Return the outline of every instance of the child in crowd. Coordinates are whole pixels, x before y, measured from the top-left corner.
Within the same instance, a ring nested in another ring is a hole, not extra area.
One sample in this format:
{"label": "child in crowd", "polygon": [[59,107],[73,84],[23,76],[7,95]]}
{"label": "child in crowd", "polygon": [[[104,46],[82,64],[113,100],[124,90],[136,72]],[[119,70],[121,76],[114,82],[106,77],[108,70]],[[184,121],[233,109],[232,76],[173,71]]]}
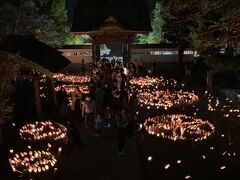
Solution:
{"label": "child in crowd", "polygon": [[104,116],[105,120],[104,127],[110,128],[111,126],[111,121],[112,117],[111,110],[109,106],[107,106],[104,112]]}
{"label": "child in crowd", "polygon": [[101,114],[97,114],[96,118],[95,119],[94,124],[97,136],[100,136],[101,135],[102,123],[102,119],[100,115]]}

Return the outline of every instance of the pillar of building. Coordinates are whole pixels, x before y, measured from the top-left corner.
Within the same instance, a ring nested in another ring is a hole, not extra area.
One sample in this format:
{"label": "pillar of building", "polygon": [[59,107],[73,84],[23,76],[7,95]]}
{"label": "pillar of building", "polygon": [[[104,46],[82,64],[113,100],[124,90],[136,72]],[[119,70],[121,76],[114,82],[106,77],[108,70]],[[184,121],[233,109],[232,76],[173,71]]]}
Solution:
{"label": "pillar of building", "polygon": [[126,44],[127,48],[126,46],[127,50],[126,60],[127,62],[127,67],[131,66],[130,65],[131,55],[131,43],[129,42]]}
{"label": "pillar of building", "polygon": [[96,44],[95,47],[96,47],[95,50],[96,58],[96,62],[99,61],[101,56],[100,55],[100,44]]}
{"label": "pillar of building", "polygon": [[95,47],[93,43],[92,45],[92,63],[96,64],[94,63],[96,63],[95,60]]}
{"label": "pillar of building", "polygon": [[131,43],[129,42],[122,42],[122,48],[123,62],[123,66],[125,67],[129,67],[130,63],[131,56],[130,52],[131,54]]}
{"label": "pillar of building", "polygon": [[122,44],[122,48],[123,62],[123,66],[126,67],[127,67],[127,60],[128,62],[127,57],[127,46],[125,42],[123,42]]}
{"label": "pillar of building", "polygon": [[100,44],[98,44],[92,43],[92,58],[94,64],[95,62],[95,65],[100,58]]}

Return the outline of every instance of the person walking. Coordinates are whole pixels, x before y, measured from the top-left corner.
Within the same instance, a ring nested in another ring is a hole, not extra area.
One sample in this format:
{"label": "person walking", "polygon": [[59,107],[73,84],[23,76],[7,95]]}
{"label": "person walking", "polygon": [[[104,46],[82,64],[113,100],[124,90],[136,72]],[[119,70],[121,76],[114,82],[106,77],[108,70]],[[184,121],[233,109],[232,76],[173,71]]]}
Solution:
{"label": "person walking", "polygon": [[125,147],[126,133],[127,121],[128,123],[127,116],[127,109],[125,108],[123,109],[122,109],[121,113],[116,123],[118,135],[118,148],[117,155],[125,155]]}
{"label": "person walking", "polygon": [[57,95],[56,93],[58,107],[60,114],[60,119],[64,121],[66,120],[68,112],[68,104],[69,102],[67,93],[64,87],[60,87],[62,88],[57,92]]}
{"label": "person walking", "polygon": [[102,89],[101,90],[100,85],[97,85],[97,87],[95,93],[95,97],[96,109],[96,113],[102,115],[103,113],[103,101],[104,93]]}
{"label": "person walking", "polygon": [[85,62],[83,58],[81,64],[81,69],[82,75],[85,75],[86,68],[85,67]]}
{"label": "person walking", "polygon": [[79,113],[81,112],[81,108],[82,94],[80,91],[79,87],[75,87],[74,93],[73,91],[72,93],[72,97],[71,110],[74,112]]}
{"label": "person walking", "polygon": [[104,123],[104,127],[110,128],[112,123],[112,112],[110,108],[110,106],[107,106],[104,111],[104,121],[105,119]]}
{"label": "person walking", "polygon": [[152,62],[151,73],[152,75],[156,75],[157,65],[155,58]]}
{"label": "person walking", "polygon": [[96,114],[96,108],[95,101],[90,97],[92,96],[88,95],[83,103],[82,110],[82,116],[84,119],[86,129],[87,128],[93,129],[93,126],[94,118]]}
{"label": "person walking", "polygon": [[94,125],[96,133],[96,136],[101,136],[102,125],[103,121],[100,114],[97,114],[97,115],[94,121]]}

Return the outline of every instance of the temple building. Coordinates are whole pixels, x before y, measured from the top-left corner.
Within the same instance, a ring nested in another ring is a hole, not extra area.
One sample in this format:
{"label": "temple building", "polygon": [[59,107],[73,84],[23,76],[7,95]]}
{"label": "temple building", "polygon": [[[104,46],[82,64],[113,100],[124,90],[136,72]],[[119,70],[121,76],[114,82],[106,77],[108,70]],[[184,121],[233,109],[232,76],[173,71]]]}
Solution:
{"label": "temple building", "polygon": [[79,0],[75,9],[74,13],[74,17],[71,30],[74,34],[79,35],[86,34],[90,36],[92,45],[92,60],[96,62],[96,61],[100,59],[100,45],[108,43],[120,43],[122,47],[123,64],[126,65],[130,63],[131,53],[131,47],[133,40],[137,34],[150,32],[152,30],[149,12],[149,8],[147,3],[143,0],[83,0]]}

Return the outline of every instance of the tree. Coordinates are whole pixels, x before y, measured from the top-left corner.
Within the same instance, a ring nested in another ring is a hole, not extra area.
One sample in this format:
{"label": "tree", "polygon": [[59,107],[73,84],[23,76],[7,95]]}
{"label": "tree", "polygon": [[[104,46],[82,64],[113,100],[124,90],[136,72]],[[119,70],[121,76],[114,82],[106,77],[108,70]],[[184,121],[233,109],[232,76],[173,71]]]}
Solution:
{"label": "tree", "polygon": [[67,12],[65,4],[65,0],[36,0],[35,2],[37,7],[39,10],[39,14],[43,15],[47,15],[50,19],[52,19],[55,25],[55,30],[58,34],[58,37],[50,42],[48,43],[52,44],[56,44],[60,45],[64,44],[69,45],[77,45],[86,43],[89,39],[89,37],[82,35],[78,35],[76,36],[70,32],[70,23],[68,19]]}
{"label": "tree", "polygon": [[177,44],[179,49],[179,61],[181,62],[183,58],[183,51],[185,47],[191,46],[195,48],[202,54],[213,54],[217,52],[222,48],[229,49],[239,43],[240,37],[239,29],[240,23],[239,24],[240,3],[232,0],[220,0],[212,1],[204,0],[200,1],[196,0],[189,1],[183,0],[171,0],[173,1],[168,1],[163,9],[165,12],[167,18],[166,23],[164,27],[165,36],[168,41],[173,42]]}
{"label": "tree", "polygon": [[186,0],[173,0],[165,3],[165,8],[163,8],[165,12],[166,16],[166,23],[164,27],[165,37],[169,42],[175,43],[178,47],[178,58],[180,63],[182,63],[183,62],[184,50],[186,47],[190,46],[191,42],[190,44],[189,33],[190,35],[192,28],[193,30],[195,26],[195,22],[194,18],[189,18],[199,11],[198,7],[196,6],[195,5],[195,0],[194,0],[190,2]]}
{"label": "tree", "polygon": [[111,49],[110,49],[105,45],[107,44],[101,44],[100,47],[100,51],[101,55],[100,53],[101,56],[106,55],[110,55]]}
{"label": "tree", "polygon": [[21,4],[21,6],[20,7],[16,7],[9,4],[5,4],[4,6],[0,8],[0,14],[2,14],[1,18],[0,16],[0,20],[1,28],[0,26],[1,37],[5,37],[4,36],[16,34],[29,35],[29,34],[34,35],[39,39],[46,42],[57,37],[58,33],[55,31],[56,27],[55,28],[54,22],[45,15],[39,15],[38,12],[37,8],[33,2],[31,1],[26,1],[25,3]]}
{"label": "tree", "polygon": [[36,36],[39,40],[43,41],[48,44],[54,45],[73,44],[87,42],[88,38],[80,36],[74,36],[70,31],[70,24],[68,21],[67,13],[65,7],[65,1],[63,0],[20,0],[19,6],[14,6],[10,4],[4,4],[0,9],[0,15],[1,13],[0,22],[0,32],[2,37],[15,34],[28,35],[30,34]]}
{"label": "tree", "polygon": [[164,11],[163,8],[164,8],[162,3],[159,1],[157,1],[155,5],[155,8],[153,9],[152,16],[152,21],[151,23],[153,31],[152,34],[155,38],[157,38],[159,42],[162,41],[163,41],[164,37],[163,27],[165,23],[164,17],[165,17]]}
{"label": "tree", "polygon": [[160,39],[156,36],[152,33],[154,32],[151,32],[147,34],[137,34],[135,39],[135,43],[140,44],[156,44],[160,43]]}
{"label": "tree", "polygon": [[240,3],[232,0],[222,0],[210,1],[205,0],[193,2],[196,8],[197,6],[197,11],[187,18],[195,21],[193,28],[191,28],[191,32],[189,33],[188,38],[192,45],[197,49],[201,56],[205,58],[205,63],[211,68],[208,72],[208,88],[212,88],[212,83],[213,75],[217,72],[234,71],[239,70],[239,63],[238,58],[240,57],[234,55],[234,50],[240,40],[240,22],[239,24],[240,16]]}
{"label": "tree", "polygon": [[164,36],[163,27],[165,23],[165,16],[163,8],[164,8],[163,4],[159,0],[155,2],[155,5],[152,10],[151,15],[151,23],[153,31],[147,34],[138,34],[136,37],[135,42],[139,44],[157,44],[164,40]]}
{"label": "tree", "polygon": [[190,38],[193,44],[198,50],[204,54],[210,54],[218,53],[219,49],[223,48],[227,50],[231,50],[231,49],[236,47],[236,46],[240,41],[240,3],[232,0],[225,1],[223,0],[216,0],[218,1],[210,2],[206,1],[202,1],[198,5],[202,12],[195,15],[197,27],[190,33]]}
{"label": "tree", "polygon": [[89,44],[90,40],[90,37],[87,35],[75,35],[70,33],[69,36],[68,35],[64,43],[64,44],[69,45],[76,45],[85,44]]}

